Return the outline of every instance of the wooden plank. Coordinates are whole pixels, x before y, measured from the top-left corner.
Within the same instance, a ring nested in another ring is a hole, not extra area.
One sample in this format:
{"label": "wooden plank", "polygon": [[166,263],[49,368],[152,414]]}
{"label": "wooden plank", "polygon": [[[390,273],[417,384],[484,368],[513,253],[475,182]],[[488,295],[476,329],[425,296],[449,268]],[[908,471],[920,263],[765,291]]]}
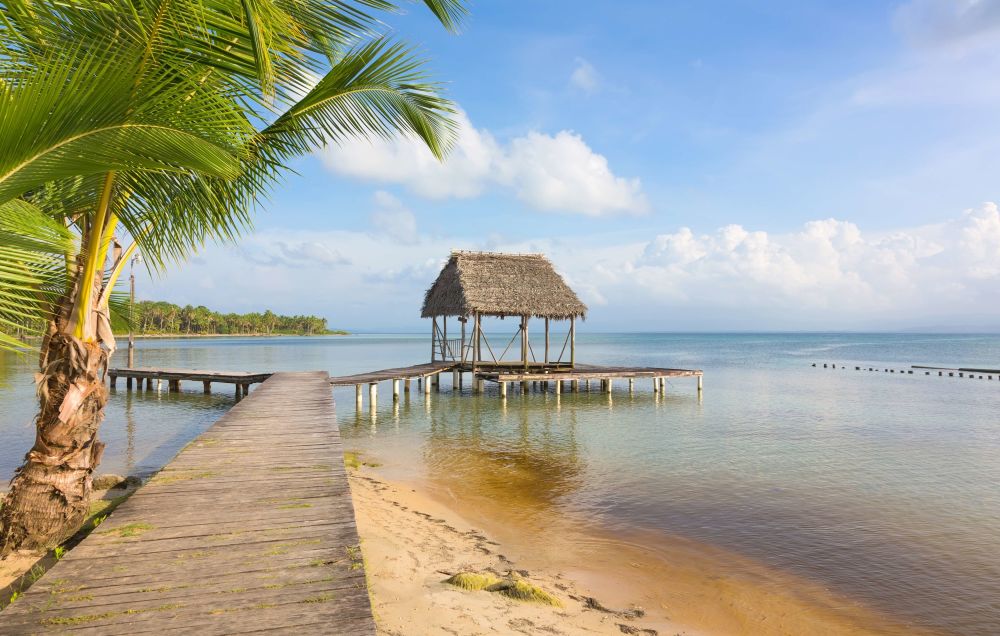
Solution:
{"label": "wooden plank", "polygon": [[176,381],[185,380],[239,384],[261,383],[270,377],[271,373],[242,372],[238,371],[219,371],[188,369],[130,368],[108,369],[108,376],[119,377]]}
{"label": "wooden plank", "polygon": [[276,373],[185,449],[27,591],[23,597],[0,613],[0,633],[11,635],[66,632],[89,635],[187,633],[205,634],[318,632],[333,634],[375,634],[351,499],[327,373]]}

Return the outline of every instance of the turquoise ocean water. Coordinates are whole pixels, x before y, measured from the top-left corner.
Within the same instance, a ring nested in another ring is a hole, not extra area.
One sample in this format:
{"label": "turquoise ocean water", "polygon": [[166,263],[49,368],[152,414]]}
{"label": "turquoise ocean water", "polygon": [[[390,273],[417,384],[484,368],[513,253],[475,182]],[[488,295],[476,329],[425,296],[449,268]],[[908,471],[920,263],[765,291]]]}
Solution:
{"label": "turquoise ocean water", "polygon": [[[368,454],[395,458],[384,470],[452,480],[485,465],[498,480],[517,481],[531,496],[523,514],[562,512],[585,515],[608,532],[640,530],[668,533],[712,543],[812,580],[910,623],[956,634],[1000,634],[1000,377],[989,380],[855,371],[854,366],[902,369],[914,364],[1000,368],[1000,335],[842,334],[581,334],[578,339],[578,360],[588,363],[699,368],[705,371],[705,394],[699,401],[693,379],[673,380],[664,399],[654,399],[647,381],[639,381],[633,396],[620,381],[610,399],[604,395],[512,394],[503,407],[493,388],[485,396],[455,395],[448,376],[428,407],[419,393],[395,408],[384,383],[376,418],[354,412],[354,389],[335,390],[339,424],[348,445]],[[429,338],[424,334],[317,338],[146,340],[137,343],[136,365],[262,371],[321,369],[336,375],[423,362],[429,357]],[[125,391],[120,379],[100,435],[107,444],[102,472],[147,473],[158,468],[232,404],[231,387],[203,396],[199,382],[179,394]],[[0,479],[7,481],[33,439],[33,359],[0,353]]]}

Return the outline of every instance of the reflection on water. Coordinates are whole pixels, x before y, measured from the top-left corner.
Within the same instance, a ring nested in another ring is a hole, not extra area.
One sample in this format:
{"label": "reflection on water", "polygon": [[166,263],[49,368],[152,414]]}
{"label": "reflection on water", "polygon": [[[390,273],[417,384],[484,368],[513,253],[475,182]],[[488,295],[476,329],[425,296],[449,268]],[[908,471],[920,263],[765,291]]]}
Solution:
{"label": "reflection on water", "polygon": [[[693,379],[669,382],[665,397],[652,396],[648,383],[639,382],[632,396],[622,381],[613,393],[512,394],[502,401],[491,386],[487,395],[453,394],[446,375],[439,393],[410,392],[396,405],[386,389],[375,414],[354,412],[354,387],[334,391],[344,443],[383,463],[386,476],[425,481],[450,496],[533,525],[542,539],[554,536],[545,524],[557,518],[585,519],[614,536],[678,535],[712,543],[806,578],[922,626],[959,634],[1000,634],[1000,382],[854,372],[853,366],[924,365],[1000,367],[1000,336],[850,335],[649,335],[580,335],[577,357],[585,362],[698,367],[706,370],[706,393],[699,403]],[[342,338],[280,338],[139,342],[137,365],[262,371],[322,369],[338,375],[421,362],[427,357],[426,336],[358,337]],[[199,385],[182,394],[116,391],[100,436],[108,443],[103,470],[123,472],[154,470],[233,403],[230,391],[204,396]],[[18,361],[4,355],[0,375],[0,477],[8,478],[33,440],[33,359]],[[812,368],[810,362],[835,362],[852,370]]]}

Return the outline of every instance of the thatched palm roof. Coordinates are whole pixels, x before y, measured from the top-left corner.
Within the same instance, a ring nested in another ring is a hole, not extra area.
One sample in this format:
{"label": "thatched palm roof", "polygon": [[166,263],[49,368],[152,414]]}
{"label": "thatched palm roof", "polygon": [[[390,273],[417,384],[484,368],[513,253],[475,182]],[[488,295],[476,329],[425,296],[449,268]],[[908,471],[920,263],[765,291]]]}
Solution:
{"label": "thatched palm roof", "polygon": [[556,271],[550,261],[542,254],[514,254],[454,251],[448,262],[426,294],[421,317],[440,315],[468,316],[477,312],[491,316],[514,316],[523,315],[561,319],[585,316],[587,308]]}

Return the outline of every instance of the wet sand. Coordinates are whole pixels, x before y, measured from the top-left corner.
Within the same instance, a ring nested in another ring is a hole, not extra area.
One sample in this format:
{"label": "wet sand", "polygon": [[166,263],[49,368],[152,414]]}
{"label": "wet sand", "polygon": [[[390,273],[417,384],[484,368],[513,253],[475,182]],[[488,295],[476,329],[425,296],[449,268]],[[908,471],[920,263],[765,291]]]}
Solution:
{"label": "wet sand", "polygon": [[[924,634],[840,597],[819,586],[711,546],[661,535],[608,536],[581,520],[555,516],[519,515],[516,507],[496,498],[456,496],[452,489],[440,483],[384,479],[377,468],[362,467],[350,476],[379,633],[388,635],[433,634],[660,634],[694,636],[705,634],[818,634],[859,636],[865,634]],[[517,572],[564,602],[561,609],[511,600],[493,593],[460,590],[442,582],[455,572],[470,571]]]}

